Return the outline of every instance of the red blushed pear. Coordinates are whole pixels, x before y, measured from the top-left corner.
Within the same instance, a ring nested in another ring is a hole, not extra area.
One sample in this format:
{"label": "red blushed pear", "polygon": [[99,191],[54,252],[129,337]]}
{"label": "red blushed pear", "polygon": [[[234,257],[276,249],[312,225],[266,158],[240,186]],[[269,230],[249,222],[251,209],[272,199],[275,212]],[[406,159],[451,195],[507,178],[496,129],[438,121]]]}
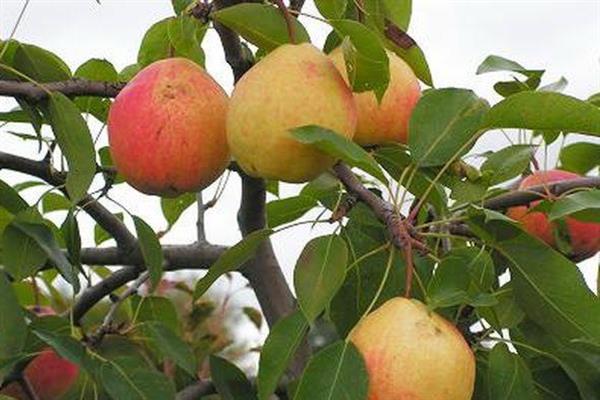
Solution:
{"label": "red blushed pear", "polygon": [[[408,123],[413,110],[421,96],[420,88],[417,77],[405,61],[392,52],[387,51],[389,62],[390,82],[380,103],[372,91],[368,92],[354,93],[354,98],[357,106],[358,116],[358,124],[353,140],[360,145],[377,145],[389,142],[407,143],[408,137]],[[337,48],[331,52],[330,57],[347,81],[347,74],[342,48]]]}
{"label": "red blushed pear", "polygon": [[334,158],[320,151],[314,146],[300,143],[291,136],[290,129],[308,125],[318,125],[351,139],[355,131],[357,115],[351,91],[329,58],[314,46],[305,43],[297,45],[282,45],[263,58],[239,80],[232,95],[227,120],[227,138],[233,156],[244,171],[252,176],[298,183],[314,179],[335,163]]}
{"label": "red blushed pear", "polygon": [[[71,362],[60,357],[55,351],[50,348],[46,348],[33,358],[25,368],[23,372],[24,376],[30,384],[32,389],[39,400],[59,400],[66,394],[77,381],[79,374],[79,367]],[[19,383],[10,383],[0,394],[7,395],[19,400],[29,400],[29,398],[23,391]],[[55,315],[55,312],[50,307],[42,306],[34,306],[29,309],[39,316]]]}
{"label": "red blushed pear", "polygon": [[185,192],[199,191],[209,185],[222,174],[229,161],[229,153],[226,140],[225,123],[228,104],[228,97],[220,86],[199,66],[191,61],[181,58],[170,58],[153,63],[142,70],[129,82],[116,98],[110,109],[108,120],[110,151],[115,166],[129,184],[144,193],[172,197]]}
{"label": "red blushed pear", "polygon": [[419,301],[398,297],[389,300],[357,324],[350,334],[350,339],[364,357],[369,378],[368,400],[470,400],[473,394],[475,377],[475,359],[473,353],[461,334],[451,323],[432,311]]}
{"label": "red blushed pear", "polygon": [[[598,223],[580,221],[574,218],[566,217],[565,220],[566,232],[560,232],[568,236],[571,249],[569,256],[579,260],[592,256],[600,250],[600,224]],[[522,224],[523,229],[532,235],[537,237],[552,247],[557,248],[557,229],[560,229],[558,225],[550,221],[545,213],[538,211],[528,212],[530,207],[533,207],[540,202],[536,201],[527,206],[520,206],[511,208],[506,212],[509,217],[518,221]],[[529,187],[553,183],[580,178],[578,174],[560,170],[549,170],[536,172],[522,180],[518,188],[524,190]]]}

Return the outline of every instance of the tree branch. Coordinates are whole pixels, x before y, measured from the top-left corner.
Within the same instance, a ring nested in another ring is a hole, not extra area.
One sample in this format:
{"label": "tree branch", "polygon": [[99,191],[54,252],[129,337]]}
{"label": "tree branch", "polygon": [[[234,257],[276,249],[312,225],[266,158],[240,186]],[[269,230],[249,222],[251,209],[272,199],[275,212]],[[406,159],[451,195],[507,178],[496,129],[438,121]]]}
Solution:
{"label": "tree branch", "polygon": [[530,202],[544,198],[548,193],[557,196],[574,189],[583,188],[600,188],[600,177],[585,177],[581,178],[540,185],[529,187],[525,190],[509,192],[487,200],[483,204],[484,208],[495,210],[500,210],[515,206],[528,205]]}
{"label": "tree branch", "polygon": [[47,97],[48,95],[47,91],[54,92],[52,91],[60,92],[68,96],[116,97],[118,93],[122,90],[126,83],[122,82],[117,83],[113,82],[97,81],[82,79],[72,79],[64,81],[47,83],[43,84],[44,89],[38,85],[27,82],[4,80],[0,80],[0,96],[17,97],[25,99],[32,102],[37,102]]}
{"label": "tree branch", "polygon": [[[124,253],[129,253],[138,247],[137,240],[129,231],[125,224],[91,196],[87,195],[77,204],[86,212],[104,229],[115,239],[120,250]],[[53,169],[50,164],[44,161],[36,161],[6,153],[0,151],[0,169],[7,169],[27,174],[31,176],[35,176],[56,187],[60,187],[62,192],[67,194],[64,188],[66,175]]]}

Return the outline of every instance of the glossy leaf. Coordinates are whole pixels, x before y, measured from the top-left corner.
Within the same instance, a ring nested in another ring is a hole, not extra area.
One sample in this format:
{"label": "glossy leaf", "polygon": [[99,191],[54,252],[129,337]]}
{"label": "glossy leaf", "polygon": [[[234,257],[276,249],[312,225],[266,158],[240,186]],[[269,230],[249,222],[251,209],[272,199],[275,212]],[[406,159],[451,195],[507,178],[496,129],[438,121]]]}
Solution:
{"label": "glossy leaf", "polygon": [[272,328],[262,348],[260,357],[257,381],[258,389],[258,396],[260,400],[268,400],[270,395],[273,394],[281,377],[284,373],[289,363],[292,359],[297,349],[308,330],[308,323],[302,313],[297,311],[290,315],[279,320]]}
{"label": "glossy leaf", "polygon": [[387,179],[371,155],[354,142],[326,128],[313,125],[293,129],[292,134],[295,139],[306,144],[311,144],[315,146],[319,149],[335,157],[339,158],[351,166],[358,167],[378,179],[383,183],[387,183]]}
{"label": "glossy leaf", "polygon": [[224,252],[210,268],[205,276],[198,281],[195,288],[194,295],[195,299],[201,297],[216,280],[225,273],[233,271],[237,269],[252,257],[258,248],[274,231],[270,229],[262,229],[251,233],[235,245]]}
{"label": "glossy leaf", "polygon": [[356,21],[348,20],[335,20],[330,22],[331,25],[342,39],[342,46],[346,67],[347,76],[353,91],[358,92],[373,91],[380,101],[389,84],[389,60],[382,43],[376,34],[363,25]]}
{"label": "glossy leaf", "polygon": [[133,219],[145,264],[150,276],[150,281],[154,289],[157,286],[163,274],[163,263],[164,259],[161,245],[155,232],[147,223],[137,216],[133,216]]}
{"label": "glossy leaf", "polygon": [[223,358],[212,355],[210,357],[210,371],[213,382],[222,400],[254,400],[257,398],[251,385],[242,371],[233,364]]}
{"label": "glossy leaf", "polygon": [[519,355],[510,352],[505,344],[497,343],[489,355],[488,380],[490,400],[510,400],[531,399],[533,400],[538,398],[535,388],[531,372]]}
{"label": "glossy leaf", "polygon": [[[278,9],[270,5],[246,3],[242,3],[213,12],[211,15],[214,20],[228,27],[256,46],[267,51],[270,51],[283,44],[291,42],[284,17]],[[305,28],[294,18],[296,41],[297,43],[310,42],[308,34]]]}
{"label": "glossy leaf", "polygon": [[24,318],[24,314],[12,287],[4,273],[0,273],[0,359],[4,360],[19,355],[25,344],[27,336],[27,326]]}
{"label": "glossy leaf", "polygon": [[348,256],[346,244],[339,236],[331,235],[315,238],[307,243],[299,257],[294,270],[294,286],[300,308],[309,322],[313,322],[316,318],[328,305],[344,281]]}
{"label": "glossy leaf", "polygon": [[272,201],[267,203],[266,207],[268,226],[272,228],[291,222],[301,217],[318,204],[315,199],[307,196],[300,195],[296,196]]}
{"label": "glossy leaf", "polygon": [[409,146],[412,157],[420,167],[442,165],[465,153],[470,149],[481,132],[481,124],[488,108],[487,102],[478,97],[471,90],[449,88],[428,91],[417,104],[412,114],[409,124]]}
{"label": "glossy leaf", "polygon": [[60,93],[53,93],[48,102],[47,115],[58,143],[67,161],[69,168],[66,180],[67,191],[73,202],[78,202],[85,196],[96,172],[95,153],[94,147],[89,129],[76,105],[64,95]]}
{"label": "glossy leaf", "polygon": [[586,133],[591,135],[600,136],[600,108],[589,103],[570,96],[552,92],[528,92],[516,94],[502,101],[491,108],[485,117],[483,124],[487,129],[502,128],[510,128],[544,130],[558,130],[566,132]]}
{"label": "glossy leaf", "polygon": [[293,400],[302,400],[306,399],[317,400],[363,400],[367,398],[368,382],[368,377],[365,364],[361,355],[352,343],[339,341],[322,350],[313,357],[306,367],[294,396]]}

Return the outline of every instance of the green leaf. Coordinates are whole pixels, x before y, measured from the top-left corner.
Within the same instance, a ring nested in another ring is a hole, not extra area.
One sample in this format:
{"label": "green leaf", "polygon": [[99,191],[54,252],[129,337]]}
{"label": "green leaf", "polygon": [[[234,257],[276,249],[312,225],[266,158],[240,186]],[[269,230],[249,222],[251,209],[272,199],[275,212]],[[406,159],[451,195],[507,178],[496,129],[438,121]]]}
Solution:
{"label": "green leaf", "polygon": [[168,26],[168,37],[171,44],[175,49],[178,56],[184,57],[193,61],[201,66],[204,66],[205,56],[200,45],[207,27],[208,26],[200,24],[198,20],[190,16],[185,15],[181,15],[176,18],[170,20]]}
{"label": "green leaf", "polygon": [[569,215],[579,220],[600,223],[600,190],[591,190],[589,191],[581,191],[559,199],[555,202],[553,202],[551,210],[548,216],[551,221],[557,220]]}
{"label": "green leaf", "polygon": [[233,364],[223,358],[212,355],[210,357],[210,371],[213,382],[222,400],[255,400],[256,396],[253,388],[243,372]]}
{"label": "green leaf", "polygon": [[133,216],[133,219],[140,245],[143,257],[150,277],[150,281],[153,288],[156,288],[162,276],[163,270],[163,254],[161,245],[154,231],[147,223],[137,216]]}
{"label": "green leaf", "polygon": [[368,384],[368,376],[364,361],[361,355],[352,343],[339,341],[327,347],[315,355],[308,364],[303,374],[293,399],[298,400],[310,399],[315,400],[363,400],[367,398]]}
{"label": "green leaf", "polygon": [[33,333],[45,343],[51,346],[61,357],[79,365],[82,365],[86,352],[85,347],[78,341],[70,336],[54,332],[44,329],[37,329],[33,328]]}
{"label": "green leaf", "polygon": [[193,351],[190,346],[181,339],[176,333],[160,322],[156,321],[142,324],[142,330],[147,338],[153,343],[155,348],[165,357],[170,359],[192,376],[196,376],[198,369],[197,362]]}
{"label": "green leaf", "polygon": [[168,228],[171,228],[176,222],[179,218],[183,212],[196,202],[196,195],[193,193],[186,193],[174,198],[161,198],[161,206],[162,212],[168,224]]}
{"label": "green leaf", "polygon": [[318,10],[321,15],[328,19],[336,19],[341,17],[344,15],[347,5],[347,0],[315,0],[315,4]]}
{"label": "green leaf", "polygon": [[42,208],[44,213],[48,213],[54,211],[59,211],[66,210],[70,209],[73,205],[68,199],[61,195],[57,193],[50,192],[45,194],[42,200]]}
{"label": "green leaf", "polygon": [[330,130],[319,126],[310,125],[293,129],[292,134],[294,138],[302,143],[314,145],[320,150],[341,159],[351,166],[360,168],[382,182],[387,184],[387,179],[373,157],[358,145],[349,139]]}
{"label": "green leaf", "polygon": [[199,299],[217,279],[222,275],[228,272],[234,271],[251,258],[265,239],[273,233],[273,229],[262,229],[251,233],[235,245],[224,252],[210,268],[204,277],[197,282],[194,293],[194,299]]}
{"label": "green leaf", "polygon": [[565,341],[578,338],[586,338],[600,344],[600,303],[595,295],[590,290],[576,266],[557,252],[539,240],[527,234],[511,223],[500,220],[493,220],[486,222],[482,216],[471,218],[468,223],[473,231],[508,260],[515,297],[519,306],[530,318],[552,334]]}
{"label": "green leaf", "polygon": [[258,396],[260,400],[268,400],[271,394],[273,394],[281,377],[284,373],[289,363],[292,359],[298,347],[308,331],[308,323],[301,312],[296,311],[292,314],[279,320],[272,328],[262,348],[260,357],[257,381],[258,391]]}
{"label": "green leaf", "polygon": [[128,358],[122,357],[112,361],[103,363],[100,368],[99,374],[102,385],[111,398],[115,400],[127,399],[130,400],[155,400],[174,399],[176,395],[174,387],[172,383],[165,375],[152,370],[147,367],[145,368],[140,367],[134,368],[128,365]]}
{"label": "green leaf", "polygon": [[68,80],[71,76],[70,68],[55,54],[37,46],[28,44],[20,43],[14,54],[13,67],[36,81],[41,83]]}
{"label": "green leaf", "polygon": [[412,114],[409,124],[409,146],[412,157],[420,167],[442,165],[462,155],[470,149],[481,132],[481,123],[489,107],[486,101],[476,96],[472,91],[464,89],[449,88],[445,89],[434,89],[427,92],[417,104]]}
{"label": "green leaf", "polygon": [[512,287],[512,283],[509,282],[499,288],[495,295],[497,302],[494,306],[488,307],[478,308],[478,312],[497,330],[514,328],[524,319],[525,314],[517,304],[514,295]]}
{"label": "green leaf", "polygon": [[0,206],[12,214],[16,214],[28,208],[27,202],[18,194],[17,190],[12,187],[0,179]]}
{"label": "green leaf", "polygon": [[42,223],[37,223],[31,222],[20,214],[11,222],[11,226],[17,229],[22,233],[34,241],[39,248],[44,251],[49,259],[57,268],[65,280],[71,284],[75,293],[79,291],[80,287],[77,271],[69,261],[64,254],[56,241],[52,231],[47,226]]}
{"label": "green leaf", "polygon": [[[242,36],[246,40],[260,48],[265,50],[270,51],[283,44],[291,42],[284,17],[278,9],[270,5],[244,3],[224,8],[211,14],[212,19],[226,26]],[[309,36],[306,30],[301,23],[294,19],[294,26],[296,38],[296,43],[310,42]]]}
{"label": "green leaf", "polygon": [[342,47],[346,64],[347,77],[354,92],[358,92],[373,91],[378,99],[381,100],[389,84],[389,60],[382,43],[377,35],[366,27],[358,22],[350,20],[337,20],[330,21],[330,25],[335,29],[341,38],[348,37],[342,41]]}
{"label": "green leaf", "polygon": [[272,228],[291,222],[301,217],[311,209],[317,206],[317,202],[314,198],[307,196],[300,195],[296,196],[272,201],[267,203],[266,207],[268,226]]}
{"label": "green leaf", "polygon": [[2,260],[5,268],[12,278],[18,281],[34,275],[46,263],[47,259],[46,253],[41,249],[35,240],[10,223],[5,228],[2,235],[1,245],[2,251]]}
{"label": "green leaf", "polygon": [[79,266],[81,263],[80,255],[81,249],[81,240],[80,233],[77,221],[75,217],[72,209],[68,212],[67,216],[60,229],[66,245],[69,254],[69,258],[72,263]]}
{"label": "green leaf", "polygon": [[174,51],[169,40],[168,29],[170,21],[174,19],[172,16],[159,21],[151,26],[145,34],[138,50],[137,63],[140,69],[156,61],[174,56]]}
{"label": "green leaf", "polygon": [[488,374],[487,376],[489,388],[489,400],[507,400],[538,399],[531,372],[525,363],[518,354],[509,352],[507,347],[504,343],[497,343],[489,354]]}
{"label": "green leaf", "polygon": [[[105,230],[101,226],[96,224],[94,227],[94,241],[96,245],[98,245],[110,239],[112,239],[112,236]],[[122,221],[124,220],[124,216],[122,212],[118,212],[113,214],[115,217]]]}
{"label": "green leaf", "polygon": [[458,257],[446,256],[442,261],[437,268],[433,277],[427,286],[428,306],[433,309],[438,308],[448,307],[468,302],[469,297],[467,293],[471,279],[469,270],[463,259]]}
{"label": "green leaf", "polygon": [[129,82],[141,69],[140,65],[136,63],[127,66],[120,71],[118,76],[118,80],[120,81]]}
{"label": "green leaf", "polygon": [[178,15],[179,15],[195,0],[171,0],[174,12]]}
{"label": "green leaf", "polygon": [[550,92],[523,92],[514,95],[502,101],[491,108],[485,117],[483,124],[486,129],[501,128],[511,128],[541,130],[559,130],[565,132],[575,132],[600,136],[600,108],[589,103],[566,95]]}
{"label": "green leaf", "polygon": [[[412,43],[408,49],[400,46],[394,41],[386,39],[386,47],[393,51],[397,55],[403,59],[411,68],[414,72],[418,79],[427,85],[433,87],[433,80],[429,66],[423,50],[416,44],[415,44],[413,39],[400,29],[398,36],[402,37],[408,37]],[[387,25],[385,29],[389,30],[391,26]]]}
{"label": "green leaf", "polygon": [[66,187],[70,197],[75,204],[85,196],[94,176],[96,171],[95,152],[90,132],[76,105],[61,93],[53,93],[49,98],[47,110],[47,116],[51,124],[56,138],[62,152],[66,158],[69,168],[66,181]]}
{"label": "green leaf", "polygon": [[487,178],[490,185],[501,183],[520,175],[528,166],[535,151],[535,147],[530,145],[512,145],[491,153],[481,167],[482,174]]}
{"label": "green leaf", "polygon": [[529,78],[534,77],[541,77],[545,70],[535,70],[527,69],[522,66],[518,63],[514,61],[498,56],[494,55],[490,55],[481,63],[477,69],[477,75],[490,72],[505,71],[516,72],[521,74]]}
{"label": "green leaf", "polygon": [[582,175],[587,173],[600,165],[600,144],[596,143],[577,142],[566,146],[560,151],[560,158],[561,168],[570,171],[575,172]]}
{"label": "green leaf", "polygon": [[412,0],[364,0],[365,16],[369,25],[372,25],[383,31],[385,28],[386,20],[391,22],[406,32],[408,28],[412,11]]}
{"label": "green leaf", "polygon": [[561,92],[565,89],[568,84],[568,82],[566,78],[562,77],[557,81],[552,83],[541,87],[537,90],[541,91],[560,92]]}
{"label": "green leaf", "polygon": [[159,322],[172,331],[179,333],[180,331],[180,327],[177,310],[171,300],[165,297],[151,296],[146,296],[142,297],[138,296],[134,296],[130,298],[133,317],[135,321],[140,323],[149,322]]}
{"label": "green leaf", "polygon": [[24,314],[13,289],[7,279],[6,275],[0,272],[0,359],[7,359],[19,355],[25,344],[27,337],[27,326],[24,318]]}
{"label": "green leaf", "polygon": [[348,252],[345,242],[339,236],[329,235],[313,239],[307,243],[299,257],[294,270],[294,286],[300,307],[307,320],[312,323],[321,312],[327,307],[334,296],[344,282],[348,257]]}
{"label": "green leaf", "polygon": [[74,77],[95,80],[110,82],[118,82],[118,74],[114,66],[110,62],[105,59],[92,58],[78,67],[74,74]]}

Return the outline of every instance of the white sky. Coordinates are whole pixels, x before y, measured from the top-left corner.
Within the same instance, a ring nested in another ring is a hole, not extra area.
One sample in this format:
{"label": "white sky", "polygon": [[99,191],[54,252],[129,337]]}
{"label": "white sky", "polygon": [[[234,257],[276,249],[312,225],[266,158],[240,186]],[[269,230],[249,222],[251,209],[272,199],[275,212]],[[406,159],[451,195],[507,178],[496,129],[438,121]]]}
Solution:
{"label": "white sky", "polygon": [[[425,51],[437,87],[464,87],[473,89],[481,96],[494,103],[500,99],[492,90],[493,82],[510,76],[500,73],[475,76],[475,69],[488,54],[496,54],[515,60],[526,67],[546,69],[545,82],[550,83],[565,75],[569,82],[566,93],[583,98],[600,91],[600,0],[528,0],[415,0],[410,32]],[[107,58],[118,69],[135,62],[141,38],[152,23],[174,14],[169,0],[102,0],[100,6],[93,0],[72,0],[68,1],[32,0],[14,38],[21,41],[35,44],[58,54],[74,70],[89,58]],[[235,219],[239,198],[239,179],[232,173],[227,189],[218,205],[207,213],[208,239],[214,243],[232,244],[240,239]],[[291,283],[295,260],[309,237],[331,231],[330,227],[310,232],[309,228],[300,227],[275,236],[274,244],[287,279]],[[121,185],[113,192],[113,196],[152,225],[156,231],[167,226],[160,211],[158,198],[145,196]],[[231,72],[225,62],[216,34],[210,30],[203,44],[207,57],[207,70],[229,93],[232,87]],[[194,241],[195,209],[186,212],[173,230],[164,238],[163,243],[183,243]],[[20,0],[0,0],[0,37],[4,39],[10,33],[24,2]],[[35,147],[3,133],[0,139],[0,150],[35,158]],[[322,23],[302,18],[315,44],[321,46],[329,30]],[[492,149],[507,145],[502,135],[490,133],[478,145],[477,150]],[[598,258],[586,261],[582,267],[590,286],[595,287]],[[82,223],[82,235],[86,244],[93,244],[92,221],[86,218]],[[27,178],[2,171],[1,178],[13,183]],[[236,297],[243,302],[256,302],[248,290]],[[0,98],[0,110],[10,109],[14,102]],[[284,196],[295,193],[299,187],[287,184],[283,191]],[[304,12],[316,14],[312,1],[308,1]],[[28,200],[35,200],[40,193],[30,189]],[[12,125],[11,130],[24,131],[29,127]],[[65,217],[63,213],[53,213],[56,222]],[[212,196],[213,187],[208,189],[205,196]],[[119,210],[110,203],[105,203],[110,209]],[[105,132],[100,142],[106,144]],[[100,126],[92,125],[96,131]]]}

